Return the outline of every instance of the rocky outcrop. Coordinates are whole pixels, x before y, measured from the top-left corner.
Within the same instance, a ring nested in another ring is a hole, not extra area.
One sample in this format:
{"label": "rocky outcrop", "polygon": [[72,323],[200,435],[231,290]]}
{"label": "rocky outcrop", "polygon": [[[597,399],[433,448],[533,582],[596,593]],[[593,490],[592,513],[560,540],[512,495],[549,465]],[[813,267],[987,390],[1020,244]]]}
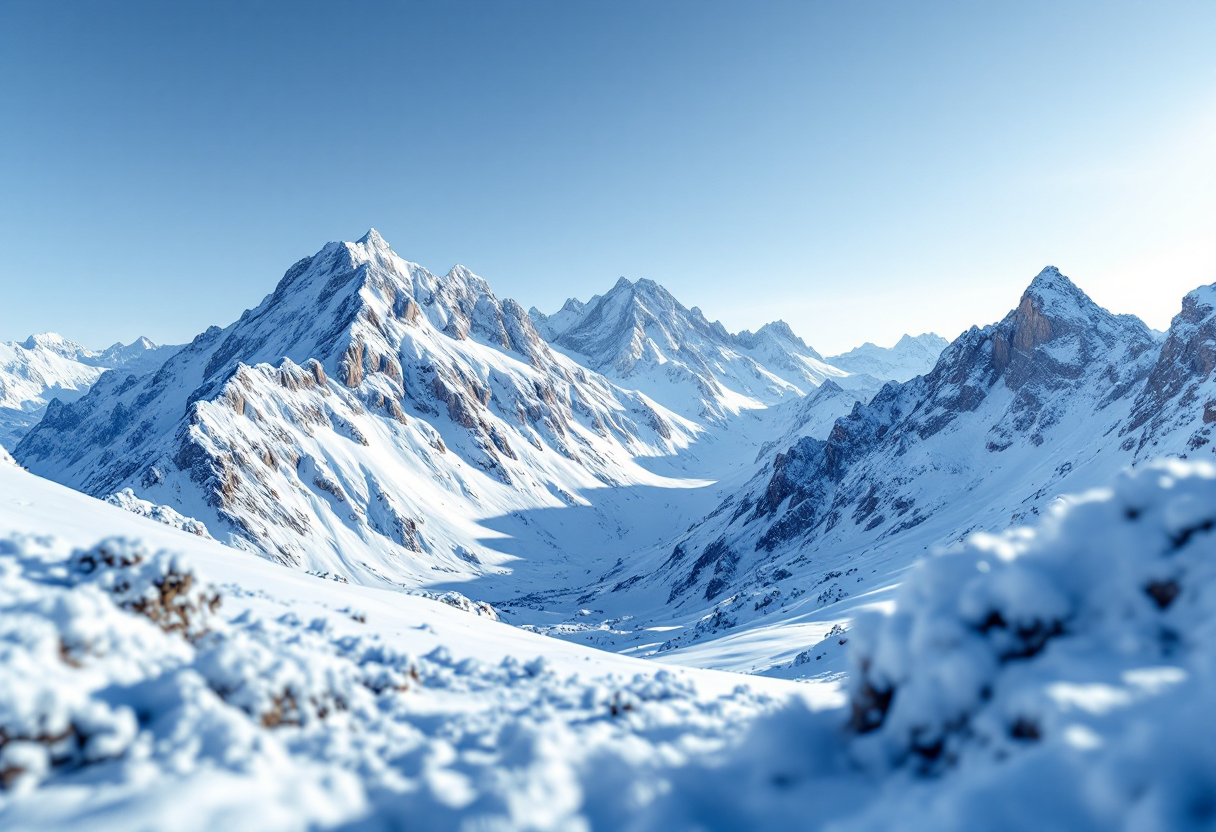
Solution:
{"label": "rocky outcrop", "polygon": [[1174,319],[1144,386],[1136,398],[1130,418],[1120,434],[1127,436],[1125,447],[1142,454],[1167,434],[1181,430],[1189,433],[1188,449],[1194,451],[1210,442],[1210,430],[1207,426],[1216,420],[1216,384],[1213,379],[1213,371],[1216,367],[1216,285],[1196,289],[1184,298],[1181,311]]}

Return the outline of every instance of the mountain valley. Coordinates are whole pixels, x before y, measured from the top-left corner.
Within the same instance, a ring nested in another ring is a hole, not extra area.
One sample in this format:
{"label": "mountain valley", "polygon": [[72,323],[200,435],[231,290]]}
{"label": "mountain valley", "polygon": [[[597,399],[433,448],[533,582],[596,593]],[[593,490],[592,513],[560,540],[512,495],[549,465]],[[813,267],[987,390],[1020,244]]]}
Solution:
{"label": "mountain valley", "polygon": [[1034,519],[1063,494],[1094,488],[1125,466],[1162,453],[1186,455],[1207,450],[1212,307],[1208,289],[1192,292],[1164,340],[1133,317],[1107,314],[1053,267],[1044,268],[1006,318],[948,342],[934,335],[907,336],[889,351],[870,344],[826,360],[781,322],[734,335],[649,280],[625,281],[585,303],[573,299],[551,316],[496,297],[485,281],[459,266],[441,278],[401,258],[373,231],[355,243],[332,243],[290,269],[272,294],[226,329],[211,328],[145,375],[109,373],[77,399],[56,401],[12,451],[30,471],[116,503],[306,571],[346,581],[490,603],[503,620],[538,632],[663,661],[795,677],[824,672],[796,664],[797,658],[863,609],[882,604],[911,563],[937,548]]}

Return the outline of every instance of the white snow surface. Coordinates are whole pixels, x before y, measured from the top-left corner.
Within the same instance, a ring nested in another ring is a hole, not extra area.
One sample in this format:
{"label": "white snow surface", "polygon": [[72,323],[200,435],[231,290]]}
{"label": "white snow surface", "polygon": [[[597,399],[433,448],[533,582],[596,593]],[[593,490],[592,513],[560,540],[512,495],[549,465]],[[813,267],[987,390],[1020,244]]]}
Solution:
{"label": "white snow surface", "polygon": [[[0,471],[0,766],[0,827],[9,830],[172,828],[185,830],[396,829],[403,822],[416,829],[616,829],[652,814],[643,828],[660,829],[672,812],[687,816],[696,806],[667,806],[666,777],[738,742],[756,720],[790,707],[805,720],[809,708],[839,706],[840,687],[809,688],[727,674],[668,668],[534,635],[436,601],[314,576],[151,522],[11,467]],[[188,587],[160,605],[167,585]]]}
{"label": "white snow surface", "polygon": [[1216,815],[1216,760],[1207,727],[1216,693],[1216,468],[1177,461],[1118,476],[1110,487],[1056,504],[1038,528],[982,537],[919,565],[895,595],[890,610],[826,636],[853,666],[849,702],[831,682],[807,685],[656,665],[539,637],[433,601],[308,575],[141,518],[13,468],[0,468],[0,825],[4,830],[219,829],[656,830],[1095,830],[1209,829]]}

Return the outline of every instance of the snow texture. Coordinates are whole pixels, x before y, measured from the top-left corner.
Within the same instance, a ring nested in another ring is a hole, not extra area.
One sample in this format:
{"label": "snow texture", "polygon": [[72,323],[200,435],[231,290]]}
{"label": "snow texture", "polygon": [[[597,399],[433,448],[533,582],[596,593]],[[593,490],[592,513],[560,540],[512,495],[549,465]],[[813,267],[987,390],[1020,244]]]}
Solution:
{"label": "snow texture", "polygon": [[192,518],[185,517],[167,506],[156,505],[148,501],[139,499],[129,487],[106,498],[106,502],[141,516],[146,517],[174,528],[183,530],[207,539],[211,537],[204,524]]}

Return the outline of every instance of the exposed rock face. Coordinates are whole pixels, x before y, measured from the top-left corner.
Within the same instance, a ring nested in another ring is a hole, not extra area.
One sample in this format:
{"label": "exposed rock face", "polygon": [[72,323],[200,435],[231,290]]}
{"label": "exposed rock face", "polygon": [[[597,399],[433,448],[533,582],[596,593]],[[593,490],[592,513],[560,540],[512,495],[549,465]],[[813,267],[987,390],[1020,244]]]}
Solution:
{"label": "exposed rock face", "polygon": [[1216,287],[1208,286],[1193,291],[1184,298],[1181,313],[1174,318],[1157,360],[1135,402],[1130,420],[1121,433],[1128,436],[1124,447],[1135,449],[1138,455],[1149,453],[1155,444],[1166,434],[1177,431],[1190,432],[1187,444],[1190,450],[1196,450],[1210,442],[1210,429],[1205,426],[1216,420],[1216,386],[1212,377],[1216,364]]}
{"label": "exposed rock face", "polygon": [[[688,437],[686,424],[551,351],[519,304],[495,298],[483,280],[460,266],[441,278],[399,258],[374,231],[356,243],[332,243],[289,269],[272,294],[226,329],[210,328],[144,379],[107,374],[77,403],[53,403],[41,425],[22,441],[16,455],[34,471],[100,497],[131,488],[133,496],[198,519],[219,539],[255,549],[286,563],[327,571],[359,572],[375,580],[432,568],[469,572],[472,561],[455,556],[456,549],[477,551],[477,537],[465,518],[515,505],[542,506],[582,487],[629,480],[634,453],[664,453]],[[366,551],[369,544],[384,563],[344,563],[345,551]],[[499,501],[494,507],[480,505],[487,490]]]}

